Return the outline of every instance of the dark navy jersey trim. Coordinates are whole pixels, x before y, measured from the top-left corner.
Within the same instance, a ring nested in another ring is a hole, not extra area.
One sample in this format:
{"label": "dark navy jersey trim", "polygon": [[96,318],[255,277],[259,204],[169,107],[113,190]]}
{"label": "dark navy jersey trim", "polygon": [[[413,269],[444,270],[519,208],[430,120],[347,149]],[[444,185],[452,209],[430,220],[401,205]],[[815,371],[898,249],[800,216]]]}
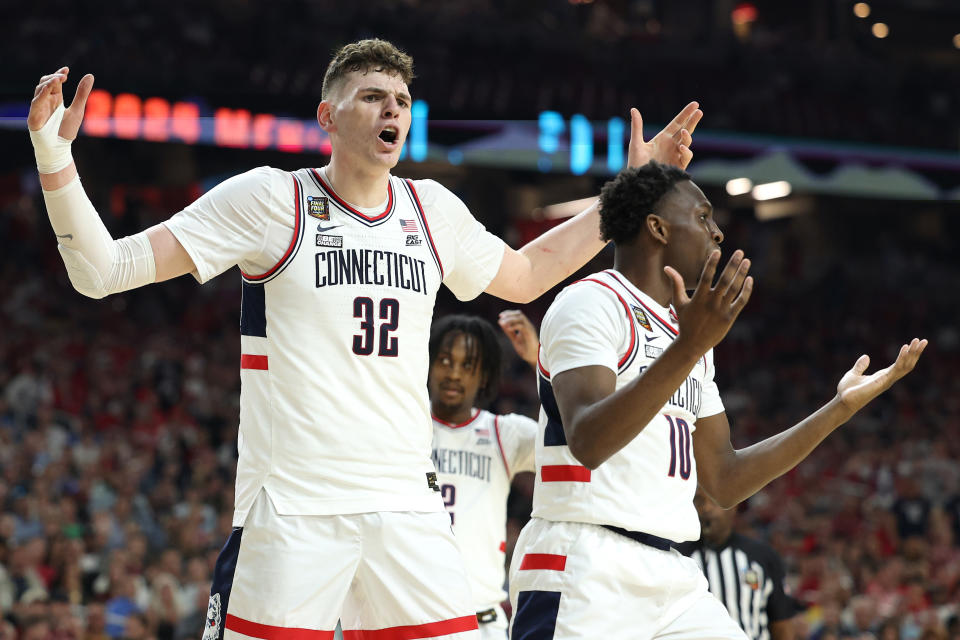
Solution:
{"label": "dark navy jersey trim", "polygon": [[330,200],[334,206],[347,215],[369,227],[379,226],[391,218],[396,204],[392,178],[388,178],[388,201],[384,211],[373,216],[369,216],[361,212],[339,197],[327,183],[323,181],[316,169],[310,168],[308,173],[316,185]]}
{"label": "dark navy jersey trim", "polygon": [[241,313],[240,330],[242,335],[260,337],[266,337],[265,296],[265,289],[263,285],[258,283],[251,283],[244,280],[242,284]]}
{"label": "dark navy jersey trim", "polygon": [[540,402],[547,419],[544,432],[544,446],[566,446],[567,442],[561,418],[550,379],[539,372],[538,379]]}
{"label": "dark navy jersey trim", "polygon": [[411,181],[403,178],[402,183],[405,187],[413,205],[416,213],[421,222],[424,232],[427,237],[429,247],[437,267],[442,281],[444,277],[444,270],[426,218],[425,211],[420,203],[419,198]]}
{"label": "dark navy jersey trim", "polygon": [[215,566],[211,588],[211,600],[205,625],[204,637],[212,637],[206,632],[206,627],[218,627],[214,636],[217,640],[223,640],[229,601],[237,565],[243,528],[233,528],[231,534],[218,556]]}
{"label": "dark navy jersey trim", "polygon": [[517,606],[510,634],[511,640],[553,640],[555,633],[561,596],[561,592],[555,591],[522,591],[518,593]]}
{"label": "dark navy jersey trim", "polygon": [[[661,318],[644,302],[629,289],[612,270],[605,270],[604,273],[615,279],[630,295],[633,298],[650,314],[656,324],[667,332],[667,336],[672,342],[679,333],[679,329],[673,327],[667,322]],[[707,367],[706,356],[700,358],[706,371]],[[669,309],[671,315],[675,315],[674,309]]]}
{"label": "dark navy jersey trim", "polygon": [[641,299],[632,292],[628,286],[623,283],[617,275],[609,270],[602,272],[608,275],[618,282],[629,295],[641,305],[650,315],[656,324],[668,333],[668,337],[672,340],[678,335],[679,331],[664,320]]}

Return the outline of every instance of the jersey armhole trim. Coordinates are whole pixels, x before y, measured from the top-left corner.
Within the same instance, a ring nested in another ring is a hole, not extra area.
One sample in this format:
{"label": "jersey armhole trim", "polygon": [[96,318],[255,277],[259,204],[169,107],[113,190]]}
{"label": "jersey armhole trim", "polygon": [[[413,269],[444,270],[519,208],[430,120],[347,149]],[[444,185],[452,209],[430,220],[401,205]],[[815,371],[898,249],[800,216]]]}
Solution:
{"label": "jersey armhole trim", "polygon": [[443,265],[430,230],[425,211],[421,203],[411,180],[407,179],[403,179],[403,183],[407,189],[409,198],[410,197],[417,215],[420,220],[427,238],[431,253],[434,259],[442,281],[445,275]]}
{"label": "jersey armhole trim", "polygon": [[291,240],[284,254],[274,266],[265,273],[258,275],[247,274],[241,270],[242,277],[245,281],[258,284],[266,282],[280,274],[293,260],[298,252],[304,234],[303,207],[301,202],[303,194],[303,189],[297,177],[291,175],[294,187],[295,223]]}
{"label": "jersey armhole trim", "polygon": [[624,372],[633,362],[639,350],[638,346],[636,326],[629,306],[623,297],[612,287],[603,281],[591,278],[585,278],[574,283],[581,282],[590,282],[595,283],[607,288],[616,295],[624,309],[627,321],[630,327],[630,343],[626,352],[618,362],[618,368],[620,373]]}
{"label": "jersey armhole trim", "polygon": [[502,443],[499,426],[499,415],[494,415],[494,430],[497,442],[501,455],[502,460],[507,474],[508,482],[511,478],[511,473],[505,452]]}

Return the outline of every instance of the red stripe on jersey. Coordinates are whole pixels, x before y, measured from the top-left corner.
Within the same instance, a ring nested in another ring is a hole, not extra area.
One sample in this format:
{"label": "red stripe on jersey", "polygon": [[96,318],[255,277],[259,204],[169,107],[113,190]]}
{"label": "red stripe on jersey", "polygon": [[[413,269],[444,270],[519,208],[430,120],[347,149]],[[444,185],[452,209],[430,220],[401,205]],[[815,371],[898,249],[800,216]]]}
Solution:
{"label": "red stripe on jersey", "polygon": [[494,415],[494,429],[498,445],[503,463],[506,470],[508,481],[511,476],[509,466],[502,443],[498,424],[499,422],[499,415]]}
{"label": "red stripe on jersey", "polygon": [[542,570],[565,571],[566,556],[553,554],[525,554],[519,570],[523,571],[528,570]]}
{"label": "red stripe on jersey", "polygon": [[369,222],[375,222],[380,220],[387,216],[391,211],[393,207],[394,197],[392,182],[388,180],[388,201],[384,211],[373,216],[362,213],[338,196],[334,191],[321,177],[319,173],[316,169],[311,168],[310,170],[318,182],[327,193],[338,205],[352,213]]}
{"label": "red stripe on jersey", "polygon": [[476,413],[475,413],[467,420],[458,424],[454,424],[439,418],[432,414],[432,419],[437,422],[441,424],[450,428],[460,428],[469,425],[477,419],[481,413],[478,409]]}
{"label": "red stripe on jersey", "polygon": [[444,276],[444,269],[430,230],[426,214],[411,180],[405,179],[406,182],[418,208],[430,246],[437,261],[442,280]]}
{"label": "red stripe on jersey", "polygon": [[299,185],[295,177],[293,178],[295,195],[295,224],[292,239],[286,251],[277,263],[270,269],[266,272],[260,275],[251,275],[241,271],[242,276],[248,280],[257,281],[267,278],[280,268],[286,261],[295,247],[300,233],[301,220],[300,205],[300,194]]}
{"label": "red stripe on jersey", "polygon": [[541,467],[541,478],[542,482],[560,482],[564,481],[579,482],[591,482],[591,470],[583,466],[575,465],[545,465]]}
{"label": "red stripe on jersey", "polygon": [[615,294],[625,309],[626,315],[631,331],[631,335],[630,344],[627,351],[618,363],[618,368],[623,366],[633,352],[637,340],[635,323],[629,306],[622,296],[608,284],[596,279],[589,278],[585,278],[577,282],[591,282],[602,285],[607,288]]}
{"label": "red stripe on jersey", "polygon": [[506,550],[506,542],[504,541],[503,540],[500,544],[499,549],[501,552],[505,552]]}
{"label": "red stripe on jersey", "polygon": [[[668,322],[662,318],[644,302],[631,291],[629,289],[620,279],[617,275],[607,270],[605,272],[619,282],[642,307],[662,324],[664,329],[666,329],[674,335],[678,335],[678,329],[676,329]],[[668,310],[673,314],[673,309]]]}
{"label": "red stripe on jersey", "polygon": [[[642,307],[658,321],[667,330],[674,335],[679,335],[679,330],[675,328],[669,323],[664,320],[628,288],[617,275],[609,270],[603,271],[619,282]],[[673,307],[669,307],[669,314],[671,319],[678,323],[678,317]],[[706,373],[707,365],[705,355],[699,360],[702,361]]]}
{"label": "red stripe on jersey", "polygon": [[332,640],[334,636],[334,630],[327,631],[299,628],[288,628],[262,624],[246,620],[231,614],[226,615],[225,628],[244,635],[265,640]]}
{"label": "red stripe on jersey", "polygon": [[268,356],[264,355],[241,354],[241,369],[268,370]]}
{"label": "red stripe on jersey", "polygon": [[458,618],[419,625],[400,626],[376,630],[343,630],[344,640],[417,640],[436,637],[478,629],[478,622],[475,613]]}
{"label": "red stripe on jersey", "polygon": [[543,365],[540,359],[540,353],[542,350],[542,346],[538,351],[537,367],[539,371],[545,378],[550,379],[550,374],[547,370]]}

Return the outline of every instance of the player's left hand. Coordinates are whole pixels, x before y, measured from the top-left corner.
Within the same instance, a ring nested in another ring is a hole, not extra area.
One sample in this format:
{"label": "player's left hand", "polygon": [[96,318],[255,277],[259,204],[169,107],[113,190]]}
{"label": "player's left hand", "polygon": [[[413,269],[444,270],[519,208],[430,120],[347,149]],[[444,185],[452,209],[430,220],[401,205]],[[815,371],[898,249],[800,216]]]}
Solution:
{"label": "player's left hand", "polygon": [[870,357],[864,354],[857,360],[852,369],[843,376],[837,387],[838,396],[841,402],[852,411],[857,411],[890,387],[913,369],[923,351],[928,344],[928,340],[914,338],[910,343],[901,346],[897,359],[893,364],[872,374],[864,374],[870,363]]}
{"label": "player's left hand", "polygon": [[537,330],[524,313],[518,310],[505,310],[499,314],[498,323],[510,341],[517,354],[532,367],[536,370],[539,346]]}
{"label": "player's left hand", "polygon": [[692,159],[693,155],[689,147],[692,142],[692,135],[703,115],[698,103],[694,101],[685,106],[668,125],[648,142],[644,141],[642,116],[636,108],[631,108],[631,136],[628,152],[628,167],[635,168],[644,165],[653,160],[685,169]]}

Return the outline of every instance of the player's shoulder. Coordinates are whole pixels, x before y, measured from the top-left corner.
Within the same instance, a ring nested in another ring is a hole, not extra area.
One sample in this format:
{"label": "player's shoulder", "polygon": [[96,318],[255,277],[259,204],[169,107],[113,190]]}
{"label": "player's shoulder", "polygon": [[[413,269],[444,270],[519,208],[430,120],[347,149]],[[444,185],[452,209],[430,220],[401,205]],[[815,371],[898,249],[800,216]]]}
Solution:
{"label": "player's shoulder", "polygon": [[537,428],[537,421],[534,420],[524,415],[515,413],[508,413],[506,414],[500,414],[495,416],[495,421],[498,427],[502,431],[514,431],[529,430],[532,426],[533,430]]}
{"label": "player's shoulder", "polygon": [[573,313],[581,317],[585,314],[600,312],[606,309],[617,309],[621,304],[619,297],[614,288],[607,283],[602,271],[584,277],[563,288],[551,304],[544,318],[544,323],[548,322],[553,316]]}
{"label": "player's shoulder", "polygon": [[434,207],[439,207],[446,210],[455,205],[466,208],[461,200],[449,189],[438,181],[429,178],[419,179],[411,179],[394,177],[394,181],[398,181],[402,189],[409,188],[422,206],[428,210]]}

